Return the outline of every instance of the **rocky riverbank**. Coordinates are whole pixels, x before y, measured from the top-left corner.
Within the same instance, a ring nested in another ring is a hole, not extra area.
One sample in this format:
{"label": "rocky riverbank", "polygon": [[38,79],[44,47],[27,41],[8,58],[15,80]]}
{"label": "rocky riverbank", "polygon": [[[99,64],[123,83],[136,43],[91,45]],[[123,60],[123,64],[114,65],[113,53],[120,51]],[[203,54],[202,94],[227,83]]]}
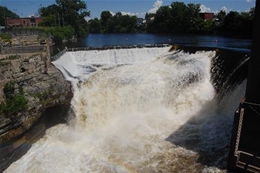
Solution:
{"label": "rocky riverbank", "polygon": [[[16,149],[20,147],[40,134],[43,133],[45,128],[40,125],[35,126],[36,123],[47,109],[50,108],[61,105],[65,105],[67,111],[72,97],[71,86],[64,78],[61,72],[50,63],[50,57],[48,51],[45,52],[40,52],[21,54],[17,54],[1,55],[0,60],[0,123],[0,172],[4,170],[16,157]],[[23,134],[33,127],[34,125],[34,132],[31,131],[29,136]],[[16,103],[19,107],[20,102],[25,105],[20,109],[17,109]],[[26,147],[22,149],[26,152]],[[8,86],[10,90],[7,90]],[[20,97],[15,97],[17,95]]]}

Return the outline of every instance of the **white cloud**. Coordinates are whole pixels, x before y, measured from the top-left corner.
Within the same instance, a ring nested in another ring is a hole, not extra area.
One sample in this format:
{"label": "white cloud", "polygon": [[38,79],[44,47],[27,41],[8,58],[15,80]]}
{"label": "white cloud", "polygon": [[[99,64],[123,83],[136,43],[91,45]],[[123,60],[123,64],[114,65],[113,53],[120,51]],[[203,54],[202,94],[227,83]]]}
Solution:
{"label": "white cloud", "polygon": [[[123,15],[136,16],[139,18],[144,18],[146,13],[142,12],[132,13],[134,12],[127,12],[121,11],[122,16]],[[110,11],[110,12],[113,17],[116,13],[112,11]]]}
{"label": "white cloud", "polygon": [[115,14],[114,12],[110,11],[109,11],[112,16],[116,15]]}
{"label": "white cloud", "polygon": [[200,6],[200,12],[204,13],[207,12],[211,12],[211,9],[202,4]]}
{"label": "white cloud", "polygon": [[251,3],[253,1],[251,0],[246,0],[247,3]]}
{"label": "white cloud", "polygon": [[[163,1],[161,0],[156,0],[156,2],[154,2],[153,8],[148,11],[148,13],[156,13],[157,10],[163,5]],[[137,16],[139,18],[145,18],[145,14],[147,13],[144,12],[139,12],[135,13],[131,12],[127,12],[121,11],[122,15]],[[112,11],[111,11],[110,12],[112,15],[113,17],[116,13]]]}
{"label": "white cloud", "polygon": [[225,11],[227,13],[232,10],[228,10],[225,6],[223,6],[220,11]]}
{"label": "white cloud", "polygon": [[227,12],[226,13],[226,14],[230,12],[231,11],[233,10],[231,9],[226,8],[228,7],[223,6],[223,8],[222,6],[220,10],[218,9],[214,11],[210,11],[215,14],[216,14],[220,12],[221,11]]}
{"label": "white cloud", "polygon": [[136,12],[136,16],[139,18],[145,18],[145,14],[147,13],[141,12],[137,13]]}
{"label": "white cloud", "polygon": [[137,14],[130,12],[122,12],[124,11],[121,12],[122,14],[123,15],[135,16]]}
{"label": "white cloud", "polygon": [[162,6],[163,2],[162,0],[156,0],[156,1],[153,6],[154,7],[147,12],[149,13],[156,13],[157,10]]}

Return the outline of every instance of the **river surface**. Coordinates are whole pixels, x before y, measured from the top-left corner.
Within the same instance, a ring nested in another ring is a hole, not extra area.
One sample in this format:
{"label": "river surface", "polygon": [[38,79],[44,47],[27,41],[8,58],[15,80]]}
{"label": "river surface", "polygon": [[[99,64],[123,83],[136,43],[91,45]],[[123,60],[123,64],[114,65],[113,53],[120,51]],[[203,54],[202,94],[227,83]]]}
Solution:
{"label": "river surface", "polygon": [[181,35],[177,34],[173,35],[166,34],[162,35],[154,34],[89,34],[89,37],[83,37],[78,39],[78,41],[73,43],[71,41],[70,43],[58,44],[54,46],[54,51],[57,52],[57,48],[61,50],[66,46],[70,48],[73,47],[95,47],[110,46],[125,45],[123,46],[129,45],[133,45],[156,44],[173,44],[185,46],[191,46],[212,47],[238,49],[250,49],[251,44],[251,40],[247,39],[241,39],[229,38],[220,36],[212,35]]}
{"label": "river surface", "polygon": [[[189,53],[182,51],[169,51],[171,47],[152,48],[116,49],[99,51],[95,50],[87,51],[67,52],[59,59],[52,63],[60,69],[68,81],[72,82],[74,95],[71,105],[76,115],[71,118],[67,124],[60,124],[48,129],[45,136],[32,145],[31,149],[20,159],[12,164],[5,172],[10,173],[16,172],[55,173],[73,172],[80,173],[181,173],[217,173],[226,172],[233,118],[233,114],[245,92],[246,80],[242,79],[236,86],[232,87],[228,80],[248,60],[247,56],[240,58],[231,52],[211,50]],[[91,34],[88,38],[80,39],[79,43],[67,44],[68,47],[117,45],[150,44],[168,43],[170,38],[170,43],[198,46],[222,47],[236,49],[247,49],[250,45],[250,41],[208,36],[179,36],[132,34],[117,35]],[[227,88],[233,88],[220,98],[217,93]],[[234,60],[226,65],[224,64],[226,58]],[[234,69],[226,69],[235,64]]]}

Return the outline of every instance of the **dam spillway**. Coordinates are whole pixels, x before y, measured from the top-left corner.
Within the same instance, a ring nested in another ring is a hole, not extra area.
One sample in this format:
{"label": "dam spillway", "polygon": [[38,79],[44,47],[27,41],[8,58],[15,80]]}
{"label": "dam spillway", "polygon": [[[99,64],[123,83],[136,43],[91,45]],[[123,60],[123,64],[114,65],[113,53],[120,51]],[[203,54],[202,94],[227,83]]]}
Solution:
{"label": "dam spillway", "polygon": [[[112,50],[99,50],[67,52],[54,62],[55,66],[61,70],[66,78],[73,83],[74,98],[71,104],[75,114],[67,124],[61,124],[48,129],[45,136],[34,144],[30,150],[19,160],[11,165],[5,172],[121,172],[218,172],[225,171],[232,123],[232,115],[245,91],[245,80],[244,80],[218,100],[216,89],[219,83],[212,79],[215,75],[211,73],[220,74],[223,62],[219,61],[219,53],[214,50],[200,51],[193,53],[177,50],[169,51],[172,47],[155,48],[143,48]],[[235,70],[224,70],[231,73]],[[216,67],[212,68],[214,63]]]}

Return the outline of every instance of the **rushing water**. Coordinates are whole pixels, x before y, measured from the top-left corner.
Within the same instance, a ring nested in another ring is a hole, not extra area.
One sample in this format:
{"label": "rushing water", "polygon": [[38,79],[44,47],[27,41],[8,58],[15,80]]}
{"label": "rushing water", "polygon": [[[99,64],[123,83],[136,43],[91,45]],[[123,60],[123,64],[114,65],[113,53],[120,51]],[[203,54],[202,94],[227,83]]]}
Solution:
{"label": "rushing water", "polygon": [[[201,172],[225,172],[230,140],[233,113],[244,94],[245,80],[227,95],[218,100],[217,93],[212,81],[212,63],[217,57],[215,51],[201,51],[194,53],[186,53],[182,51],[175,51],[169,52],[169,47],[159,48],[124,49],[116,50],[68,52],[54,63],[63,73],[66,78],[72,82],[74,93],[72,104],[75,115],[67,124],[58,125],[48,129],[45,136],[34,144],[30,150],[19,160],[11,165],[5,172],[28,172],[47,173],[82,172],[115,173],[136,172],[140,173]],[[215,74],[220,72],[216,69]]]}

